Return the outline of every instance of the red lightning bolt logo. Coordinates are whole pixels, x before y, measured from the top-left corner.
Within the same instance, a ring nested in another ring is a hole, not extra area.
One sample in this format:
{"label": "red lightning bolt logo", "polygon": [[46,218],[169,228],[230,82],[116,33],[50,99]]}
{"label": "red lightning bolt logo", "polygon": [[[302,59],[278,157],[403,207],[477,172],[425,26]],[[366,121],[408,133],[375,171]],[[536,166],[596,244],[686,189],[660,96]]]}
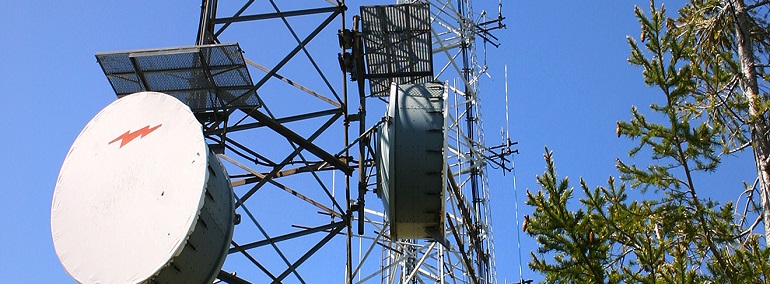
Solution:
{"label": "red lightning bolt logo", "polygon": [[121,140],[120,147],[121,148],[133,140],[138,137],[142,138],[159,128],[163,124],[160,124],[151,128],[150,129],[149,125],[142,128],[134,132],[128,131],[109,142],[108,145],[116,142]]}

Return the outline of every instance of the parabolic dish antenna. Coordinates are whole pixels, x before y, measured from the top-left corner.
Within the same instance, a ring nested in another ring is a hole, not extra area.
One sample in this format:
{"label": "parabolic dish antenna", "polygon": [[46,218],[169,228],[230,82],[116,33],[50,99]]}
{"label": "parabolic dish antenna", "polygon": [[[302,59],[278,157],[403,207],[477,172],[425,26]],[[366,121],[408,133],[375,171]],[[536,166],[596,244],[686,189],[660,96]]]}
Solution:
{"label": "parabolic dish antenna", "polygon": [[83,283],[211,283],[219,271],[226,255],[232,237],[234,210],[232,190],[227,173],[215,155],[209,152],[200,125],[189,108],[174,97],[154,92],[141,92],[121,98],[104,108],[86,125],[73,144],[63,163],[54,192],[51,214],[51,229],[56,253],[67,272],[77,281]]}

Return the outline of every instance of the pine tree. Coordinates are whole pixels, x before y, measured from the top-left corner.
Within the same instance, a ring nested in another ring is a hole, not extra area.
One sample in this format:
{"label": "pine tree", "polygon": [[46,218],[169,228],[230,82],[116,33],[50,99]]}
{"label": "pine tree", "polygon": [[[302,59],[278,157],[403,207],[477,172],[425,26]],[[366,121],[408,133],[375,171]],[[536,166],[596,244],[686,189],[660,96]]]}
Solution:
{"label": "pine tree", "polygon": [[[617,123],[618,136],[625,136],[639,143],[629,151],[629,158],[640,161],[639,156],[649,154],[649,159],[640,159],[649,165],[643,167],[618,159],[617,164],[621,181],[619,185],[611,176],[607,186],[591,189],[581,180],[582,197],[577,210],[568,209],[568,202],[574,198],[568,179],[557,179],[552,153],[546,149],[546,172],[537,178],[540,188],[536,193],[528,192],[528,204],[536,208],[525,231],[535,237],[539,245],[537,254],[533,253],[530,267],[545,274],[547,282],[670,283],[763,283],[768,272],[769,253],[759,236],[743,229],[742,221],[735,222],[733,203],[720,204],[700,194],[693,179],[696,172],[715,172],[723,154],[742,149],[739,145],[755,140],[756,127],[737,118],[756,119],[757,115],[752,113],[746,96],[725,96],[730,76],[741,69],[726,49],[729,39],[712,36],[710,45],[705,43],[704,35],[715,35],[704,31],[705,20],[694,21],[697,12],[705,19],[713,11],[698,8],[702,2],[695,1],[680,11],[681,18],[667,18],[665,8],[651,3],[649,16],[637,7],[635,12],[642,29],[640,41],[628,38],[631,49],[630,63],[642,68],[644,83],[656,89],[656,98],[662,103],[653,103],[646,112],[632,107],[630,121]],[[626,185],[651,199],[629,201],[626,192]]]}
{"label": "pine tree", "polygon": [[[733,153],[750,147],[754,155],[757,172],[757,180],[748,190],[759,192],[761,211],[757,220],[745,232],[751,231],[760,219],[770,220],[770,147],[768,119],[767,109],[770,104],[767,93],[768,79],[766,72],[770,47],[767,18],[770,7],[770,1],[754,1],[749,6],[742,0],[698,0],[684,7],[681,11],[680,24],[692,27],[698,42],[697,56],[693,60],[694,77],[696,78],[697,90],[693,95],[699,99],[693,106],[706,112],[713,125],[724,127],[721,142],[725,153]],[[770,221],[764,223],[766,243],[770,240]]]}

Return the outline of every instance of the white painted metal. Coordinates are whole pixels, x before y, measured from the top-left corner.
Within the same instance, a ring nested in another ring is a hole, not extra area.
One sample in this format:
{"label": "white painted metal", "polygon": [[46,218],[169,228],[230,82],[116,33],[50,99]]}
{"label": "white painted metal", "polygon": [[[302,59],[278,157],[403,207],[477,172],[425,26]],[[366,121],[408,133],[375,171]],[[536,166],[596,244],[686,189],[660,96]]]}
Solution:
{"label": "white painted metal", "polygon": [[55,187],[51,212],[51,228],[56,252],[66,271],[77,281],[83,283],[211,283],[222,265],[232,236],[234,210],[232,190],[226,171],[205,144],[200,125],[188,107],[173,97],[161,93],[143,92],[127,96],[108,105],[89,122],[74,142],[63,164]]}

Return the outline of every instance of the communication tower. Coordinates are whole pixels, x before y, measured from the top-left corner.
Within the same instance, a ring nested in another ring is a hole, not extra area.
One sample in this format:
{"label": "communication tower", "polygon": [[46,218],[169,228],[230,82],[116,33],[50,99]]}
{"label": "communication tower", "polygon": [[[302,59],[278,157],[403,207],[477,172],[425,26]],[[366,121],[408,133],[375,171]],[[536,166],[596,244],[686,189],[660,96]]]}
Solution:
{"label": "communication tower", "polygon": [[[478,48],[500,45],[491,31],[504,27],[500,3],[495,14],[475,10],[472,1],[410,1],[394,4],[363,5],[352,10],[344,1],[244,1],[237,3],[203,0],[196,45],[184,47],[100,53],[96,56],[118,97],[134,98],[136,92],[154,91],[169,94],[188,106],[201,126],[206,148],[222,161],[232,183],[234,215],[229,220],[234,227],[224,264],[211,276],[228,283],[314,283],[320,279],[350,283],[496,283],[495,252],[489,205],[491,195],[486,175],[489,162],[509,170],[513,143],[509,140],[492,148],[485,144],[479,83],[487,68]],[[172,258],[164,266],[174,267]]]}

